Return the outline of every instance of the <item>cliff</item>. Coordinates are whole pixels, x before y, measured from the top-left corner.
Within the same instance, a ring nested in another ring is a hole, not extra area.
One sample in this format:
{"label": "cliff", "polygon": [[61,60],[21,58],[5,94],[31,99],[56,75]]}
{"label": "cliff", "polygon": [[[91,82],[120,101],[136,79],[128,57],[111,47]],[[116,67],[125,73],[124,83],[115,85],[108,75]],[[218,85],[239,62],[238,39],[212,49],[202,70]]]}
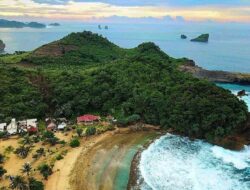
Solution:
{"label": "cliff", "polygon": [[5,47],[5,45],[3,41],[1,39],[0,41],[0,52],[3,51],[4,51]]}
{"label": "cliff", "polygon": [[194,77],[202,79],[206,79],[212,82],[231,83],[235,83],[245,85],[249,85],[250,83],[250,74],[237,73],[222,71],[213,71],[204,69],[198,66],[191,60],[186,60],[184,64],[179,67],[180,70],[189,73],[191,73]]}

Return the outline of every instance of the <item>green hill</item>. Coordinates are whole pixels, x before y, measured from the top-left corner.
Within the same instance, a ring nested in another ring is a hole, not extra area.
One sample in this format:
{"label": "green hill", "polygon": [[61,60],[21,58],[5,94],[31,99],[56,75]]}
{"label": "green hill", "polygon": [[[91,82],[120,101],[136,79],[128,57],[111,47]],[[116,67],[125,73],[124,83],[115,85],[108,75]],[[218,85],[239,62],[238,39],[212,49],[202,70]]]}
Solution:
{"label": "green hill", "polygon": [[[185,61],[172,58],[163,52],[154,43],[144,43],[133,49],[122,49],[100,36],[87,32],[74,33],[56,42],[51,43],[23,56],[21,62],[15,64],[5,57],[0,58],[2,62],[0,80],[0,87],[2,99],[0,107],[0,121],[4,121],[10,117],[36,117],[41,118],[48,116],[74,118],[78,115],[91,112],[103,114],[112,114],[121,119],[137,113],[141,118],[146,123],[158,125],[165,129],[172,128],[181,133],[191,136],[210,139],[227,135],[240,128],[242,123],[247,119],[247,108],[244,102],[240,100],[229,92],[207,81],[194,78],[190,75],[178,70],[178,66]],[[13,112],[20,103],[22,112]],[[7,64],[8,60],[13,64]],[[16,72],[10,72],[13,68]],[[14,78],[20,79],[15,82]]]}

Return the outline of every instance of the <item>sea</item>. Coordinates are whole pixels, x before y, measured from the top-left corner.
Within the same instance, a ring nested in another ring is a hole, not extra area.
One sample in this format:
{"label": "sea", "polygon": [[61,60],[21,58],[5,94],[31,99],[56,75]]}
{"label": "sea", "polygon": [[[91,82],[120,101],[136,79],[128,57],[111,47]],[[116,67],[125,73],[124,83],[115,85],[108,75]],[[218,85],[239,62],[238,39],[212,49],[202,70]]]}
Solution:
{"label": "sea", "polygon": [[[42,29],[23,28],[21,29],[0,29],[0,38],[6,43],[6,53],[12,53],[16,51],[30,51],[50,42],[58,40],[72,32],[90,31],[98,33],[107,38],[112,42],[124,48],[133,48],[144,42],[154,42],[164,51],[169,55],[176,58],[186,57],[194,60],[198,66],[211,70],[220,70],[246,73],[250,73],[250,24],[228,23],[216,23],[212,22],[204,23],[183,23],[149,24],[144,24],[124,23],[120,24],[114,23],[101,24],[102,26],[109,25],[109,30],[98,29],[98,23],[63,23],[58,27],[49,27]],[[143,180],[140,189],[145,190],[250,190],[250,147],[246,146],[242,151],[233,151],[212,145],[204,141],[198,140],[192,141],[187,138],[168,134],[153,142],[147,149],[143,151],[139,165],[140,178]],[[219,86],[229,90],[234,94],[243,89],[250,94],[250,86],[245,86],[233,84],[216,84]],[[194,38],[203,33],[210,33],[210,38],[208,43],[198,43],[190,42],[190,39]],[[241,99],[248,105],[250,112],[250,96],[246,96]],[[188,39],[184,40],[180,38],[181,33],[187,35]]]}

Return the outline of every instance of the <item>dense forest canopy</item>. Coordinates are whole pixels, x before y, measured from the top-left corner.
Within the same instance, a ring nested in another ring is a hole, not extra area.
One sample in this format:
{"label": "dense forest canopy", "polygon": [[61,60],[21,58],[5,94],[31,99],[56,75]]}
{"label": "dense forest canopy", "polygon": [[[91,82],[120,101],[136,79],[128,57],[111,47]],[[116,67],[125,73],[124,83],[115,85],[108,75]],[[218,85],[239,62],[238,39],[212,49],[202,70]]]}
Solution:
{"label": "dense forest canopy", "polygon": [[30,117],[43,118],[47,116],[74,118],[80,114],[89,113],[99,113],[103,115],[111,114],[119,118],[127,117],[137,113],[145,123],[159,125],[163,128],[172,128],[179,132],[192,136],[211,139],[217,136],[223,136],[229,134],[242,124],[247,119],[247,108],[245,103],[229,92],[207,81],[194,78],[190,75],[179,71],[178,66],[186,60],[172,58],[163,52],[153,43],[144,43],[133,49],[122,49],[100,36],[89,32],[81,33],[73,33],[58,41],[44,46],[22,57],[20,63],[15,63],[7,56],[0,58],[1,67],[0,74],[0,89],[1,93],[0,112],[0,122],[6,121],[11,117],[21,118]]}

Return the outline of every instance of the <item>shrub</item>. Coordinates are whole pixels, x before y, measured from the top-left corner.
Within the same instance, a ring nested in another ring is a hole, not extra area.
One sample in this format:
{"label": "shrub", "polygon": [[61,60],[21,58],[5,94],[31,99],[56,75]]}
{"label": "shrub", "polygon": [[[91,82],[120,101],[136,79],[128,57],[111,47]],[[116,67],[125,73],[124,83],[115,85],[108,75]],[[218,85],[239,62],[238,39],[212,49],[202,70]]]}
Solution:
{"label": "shrub", "polygon": [[64,157],[60,154],[56,156],[56,160],[62,160]]}
{"label": "shrub", "polygon": [[43,176],[46,181],[48,179],[48,175],[49,177],[52,173],[52,169],[49,165],[45,164],[42,164],[42,165],[38,167],[38,169]]}
{"label": "shrub", "polygon": [[2,138],[6,138],[8,135],[6,131],[2,132],[0,132],[0,140]]}
{"label": "shrub", "polygon": [[40,181],[39,181],[34,178],[29,178],[29,190],[44,190],[44,184]]}
{"label": "shrub", "polygon": [[4,155],[2,154],[0,154],[0,164],[3,164],[5,159]]}
{"label": "shrub", "polygon": [[6,172],[7,174],[7,172],[1,165],[0,168],[0,177],[1,179]]}
{"label": "shrub", "polygon": [[72,148],[79,147],[80,145],[80,143],[78,139],[75,138],[71,140],[70,145]]}
{"label": "shrub", "polygon": [[87,126],[86,133],[87,136],[95,135],[96,133],[96,128],[92,126],[88,127]]}
{"label": "shrub", "polygon": [[83,133],[83,129],[81,128],[77,128],[76,131],[79,137],[81,137],[82,133]]}

